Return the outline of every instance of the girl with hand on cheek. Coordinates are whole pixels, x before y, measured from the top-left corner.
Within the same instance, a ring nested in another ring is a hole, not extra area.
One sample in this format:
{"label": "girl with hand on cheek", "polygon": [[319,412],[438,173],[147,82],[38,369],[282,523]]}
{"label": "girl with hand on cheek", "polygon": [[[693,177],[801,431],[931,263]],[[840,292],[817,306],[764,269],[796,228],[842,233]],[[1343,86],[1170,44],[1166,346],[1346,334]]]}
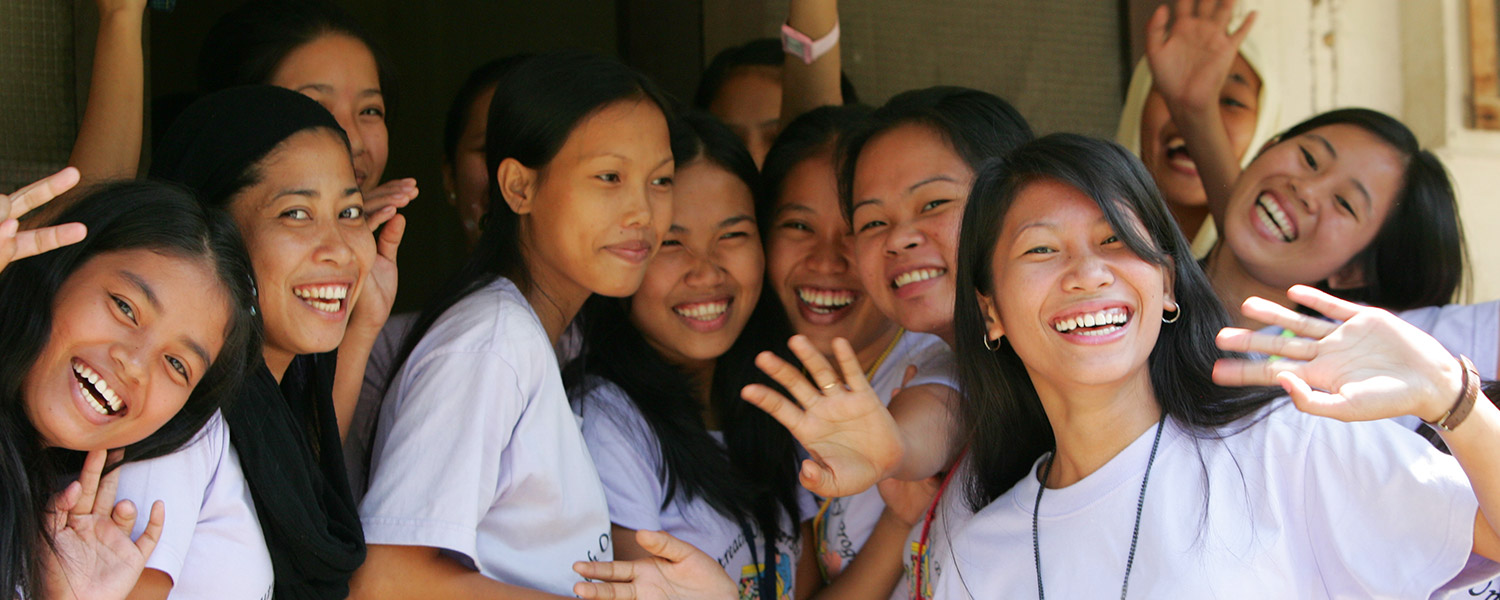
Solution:
{"label": "girl with hand on cheek", "polygon": [[472,258],[416,322],[405,342],[377,424],[368,489],[360,507],[371,554],[354,581],[353,595],[360,598],[452,596],[511,597],[540,592],[567,596],[580,579],[570,568],[574,561],[611,557],[610,521],[604,491],[567,400],[554,348],[586,300],[594,294],[622,297],[636,292],[671,222],[673,161],[665,102],[645,77],[611,60],[582,53],[548,53],[524,60],[498,82],[488,121],[486,156],[490,173],[491,217]]}
{"label": "girl with hand on cheek", "polygon": [[302,95],[273,86],[251,86],[210,94],[188,108],[170,128],[154,158],[152,176],[183,183],[196,190],[204,205],[228,211],[244,235],[254,268],[265,335],[258,366],[239,389],[237,401],[188,447],[175,454],[126,470],[120,486],[127,498],[166,499],[170,505],[201,508],[176,512],[166,525],[162,556],[150,565],[137,591],[144,596],[222,597],[228,589],[248,597],[325,598],[346,595],[349,576],[363,559],[364,546],[340,451],[340,402],[336,395],[342,354],[370,351],[347,340],[361,314],[374,314],[382,321],[390,305],[368,304],[367,286],[394,285],[394,260],[402,229],[401,217],[395,215],[377,239],[373,231],[383,218],[365,215],[342,127],[323,107]]}
{"label": "girl with hand on cheek", "polygon": [[[164,515],[162,503],[152,503],[150,518],[133,545],[130,534],[142,504],[113,501],[119,463],[165,455],[188,441],[231,396],[260,341],[249,262],[234,224],[222,214],[204,210],[182,189],[153,183],[117,183],[87,191],[59,216],[69,224],[17,234],[17,217],[77,183],[78,173],[69,169],[0,200],[0,337],[8,341],[0,349],[0,457],[0,525],[8,542],[0,547],[0,588],[34,598],[125,598],[161,536]],[[80,455],[60,451],[89,452],[78,481],[49,502],[49,496],[70,463],[76,469]],[[109,472],[105,477],[105,451],[111,449]]]}

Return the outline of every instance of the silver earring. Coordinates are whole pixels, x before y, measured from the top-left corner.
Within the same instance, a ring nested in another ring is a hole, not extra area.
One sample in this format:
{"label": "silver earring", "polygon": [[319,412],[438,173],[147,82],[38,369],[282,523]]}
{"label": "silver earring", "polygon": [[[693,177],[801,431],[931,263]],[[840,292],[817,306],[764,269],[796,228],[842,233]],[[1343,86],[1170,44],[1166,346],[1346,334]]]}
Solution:
{"label": "silver earring", "polygon": [[1170,319],[1164,316],[1162,319],[1163,323],[1167,323],[1169,324],[1177,322],[1181,316],[1183,312],[1183,308],[1179,305],[1176,311],[1173,312]]}
{"label": "silver earring", "polygon": [[987,350],[993,352],[998,350],[1001,345],[1000,340],[995,340],[993,346],[991,346],[991,341],[988,337],[987,332],[983,333],[983,343]]}

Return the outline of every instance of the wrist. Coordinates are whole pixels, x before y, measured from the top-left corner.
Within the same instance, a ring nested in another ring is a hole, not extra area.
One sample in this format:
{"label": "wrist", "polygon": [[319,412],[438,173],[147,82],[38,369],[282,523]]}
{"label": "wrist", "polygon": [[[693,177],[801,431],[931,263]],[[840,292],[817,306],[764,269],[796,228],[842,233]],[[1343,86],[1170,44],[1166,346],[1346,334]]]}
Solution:
{"label": "wrist", "polygon": [[885,507],[882,511],[877,524],[884,523],[897,527],[902,530],[909,530],[914,527],[923,519],[919,518],[913,521],[909,521],[893,510],[889,507]]}
{"label": "wrist", "polygon": [[99,15],[101,28],[108,26],[114,26],[131,27],[134,31],[139,32],[146,16],[143,10],[126,7],[115,7],[113,8],[101,8]]}
{"label": "wrist", "polygon": [[1461,356],[1452,361],[1445,361],[1438,376],[1434,379],[1436,388],[1422,408],[1416,415],[1429,425],[1437,429],[1450,431],[1458,426],[1468,415],[1473,408],[1479,396],[1479,376],[1472,363],[1465,357]]}

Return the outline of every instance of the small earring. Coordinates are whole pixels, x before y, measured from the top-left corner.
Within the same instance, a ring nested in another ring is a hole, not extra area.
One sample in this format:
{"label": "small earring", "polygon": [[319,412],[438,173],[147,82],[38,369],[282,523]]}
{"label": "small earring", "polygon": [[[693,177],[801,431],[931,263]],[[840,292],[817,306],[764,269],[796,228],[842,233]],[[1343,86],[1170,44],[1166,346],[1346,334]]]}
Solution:
{"label": "small earring", "polygon": [[991,341],[988,336],[986,331],[983,336],[983,343],[987,350],[992,352],[996,351],[1000,348],[1001,344],[1000,340],[995,340],[993,346],[991,346]]}
{"label": "small earring", "polygon": [[1182,307],[1178,304],[1177,310],[1173,311],[1170,319],[1164,316],[1163,315],[1162,321],[1169,324],[1174,323],[1178,321],[1182,315],[1183,311]]}

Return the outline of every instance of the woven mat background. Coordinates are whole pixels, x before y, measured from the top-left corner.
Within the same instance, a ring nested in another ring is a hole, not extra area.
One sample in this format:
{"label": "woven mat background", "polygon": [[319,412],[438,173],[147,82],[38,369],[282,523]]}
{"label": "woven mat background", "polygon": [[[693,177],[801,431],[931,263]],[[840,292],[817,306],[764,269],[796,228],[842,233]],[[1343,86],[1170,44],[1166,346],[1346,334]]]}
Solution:
{"label": "woven mat background", "polygon": [[0,80],[0,192],[9,192],[65,165],[76,133],[75,45],[74,2],[63,0],[4,0],[0,5]]}

